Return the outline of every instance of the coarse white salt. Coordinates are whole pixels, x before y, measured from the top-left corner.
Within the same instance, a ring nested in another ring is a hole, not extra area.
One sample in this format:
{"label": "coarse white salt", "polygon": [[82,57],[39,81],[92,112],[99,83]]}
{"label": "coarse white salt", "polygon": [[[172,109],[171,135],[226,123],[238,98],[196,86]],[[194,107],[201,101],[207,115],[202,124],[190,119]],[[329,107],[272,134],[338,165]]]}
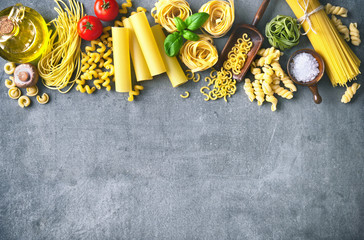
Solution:
{"label": "coarse white salt", "polygon": [[290,65],[291,74],[295,77],[297,81],[302,82],[309,82],[313,80],[317,77],[320,72],[319,71],[319,65],[317,61],[311,54],[307,53],[299,53],[294,57],[292,62]]}

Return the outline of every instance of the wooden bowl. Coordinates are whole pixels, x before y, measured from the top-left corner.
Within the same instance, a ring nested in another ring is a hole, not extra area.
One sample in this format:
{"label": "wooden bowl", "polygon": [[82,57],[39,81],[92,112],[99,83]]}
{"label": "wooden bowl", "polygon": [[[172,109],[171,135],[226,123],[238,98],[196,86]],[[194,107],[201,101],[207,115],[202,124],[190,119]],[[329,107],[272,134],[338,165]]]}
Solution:
{"label": "wooden bowl", "polygon": [[[325,71],[325,65],[323,60],[321,56],[315,51],[311,49],[302,49],[297,51],[291,55],[287,64],[287,70],[289,75],[293,82],[297,83],[296,84],[309,87],[314,97],[314,102],[319,105],[322,101],[322,99],[319,93],[317,85],[323,76]],[[301,53],[307,53],[311,55],[315,58],[319,65],[319,74],[312,81],[308,82],[301,82],[296,79],[291,72],[291,65],[293,62],[294,57]]]}

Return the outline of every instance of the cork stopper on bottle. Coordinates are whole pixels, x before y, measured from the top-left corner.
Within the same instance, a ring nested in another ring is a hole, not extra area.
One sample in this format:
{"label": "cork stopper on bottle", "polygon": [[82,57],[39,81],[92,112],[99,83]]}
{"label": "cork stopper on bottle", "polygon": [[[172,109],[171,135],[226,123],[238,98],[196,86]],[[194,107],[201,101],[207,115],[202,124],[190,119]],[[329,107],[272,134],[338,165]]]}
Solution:
{"label": "cork stopper on bottle", "polygon": [[14,27],[14,23],[9,19],[5,16],[5,17],[0,18],[0,33],[1,35],[5,35],[9,34],[13,31]]}

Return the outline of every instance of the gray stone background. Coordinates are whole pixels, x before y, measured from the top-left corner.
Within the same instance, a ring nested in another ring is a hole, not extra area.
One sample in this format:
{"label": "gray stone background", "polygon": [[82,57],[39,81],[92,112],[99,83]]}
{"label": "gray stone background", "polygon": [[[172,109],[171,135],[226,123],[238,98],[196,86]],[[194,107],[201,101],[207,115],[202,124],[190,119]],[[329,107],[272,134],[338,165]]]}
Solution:
{"label": "gray stone background", "polygon": [[[269,103],[261,107],[249,102],[240,83],[236,94],[227,104],[223,101],[205,102],[199,91],[204,82],[186,84],[176,89],[172,88],[165,74],[143,84],[145,89],[135,102],[128,102],[126,94],[102,91],[87,96],[73,90],[65,95],[40,87],[40,91],[49,93],[51,100],[49,104],[42,106],[33,101],[31,108],[23,109],[7,96],[7,90],[3,83],[6,76],[2,69],[6,61],[0,60],[1,71],[0,98],[0,240],[25,239],[248,239],[256,240],[277,239],[297,240],[301,239],[364,240],[364,174],[363,87],[352,103],[347,105],[339,103],[345,88],[333,88],[326,76],[319,85],[323,100],[321,105],[314,105],[309,89],[299,86],[293,101],[279,100],[279,110],[272,114]],[[261,1],[250,0],[236,0],[236,23],[250,23]],[[258,27],[263,30],[266,22],[278,14],[294,15],[284,0],[273,0]],[[364,25],[361,9],[363,5],[361,0],[335,1],[331,2],[348,7],[351,15],[343,22],[357,21],[362,32]],[[23,1],[24,4],[38,10],[48,21],[56,17],[54,1]],[[280,63],[285,64],[290,54],[300,48],[311,46],[304,36],[299,46],[285,53]],[[87,13],[93,15],[93,0],[82,0]],[[155,1],[136,1],[135,5],[151,9]],[[189,1],[194,12],[206,1],[202,0]],[[1,1],[1,9],[14,4],[19,0]],[[184,100],[178,96],[185,91],[191,91],[191,98]],[[215,41],[220,51],[228,37]],[[360,57],[364,54],[363,46],[353,48]],[[364,83],[361,75],[358,82]]]}

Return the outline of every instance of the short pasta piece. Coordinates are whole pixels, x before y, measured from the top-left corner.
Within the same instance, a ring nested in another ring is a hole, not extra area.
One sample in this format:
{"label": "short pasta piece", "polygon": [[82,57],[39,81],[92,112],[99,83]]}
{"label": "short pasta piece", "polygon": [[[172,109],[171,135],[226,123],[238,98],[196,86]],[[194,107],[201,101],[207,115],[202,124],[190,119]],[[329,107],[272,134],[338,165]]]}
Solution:
{"label": "short pasta piece", "polygon": [[16,86],[14,81],[7,79],[5,81],[5,85],[7,88],[11,88]]}
{"label": "short pasta piece", "polygon": [[325,7],[325,11],[327,14],[338,15],[342,17],[347,17],[348,11],[346,8],[338,6],[333,6],[332,4],[328,3],[327,4]]}
{"label": "short pasta piece", "polygon": [[20,89],[14,86],[15,87],[11,87],[8,91],[8,94],[10,98],[14,99],[18,99],[21,95],[21,93]]}
{"label": "short pasta piece", "polygon": [[4,65],[4,70],[6,74],[10,75],[14,73],[16,66],[17,65],[13,62],[9,62]]}
{"label": "short pasta piece", "polygon": [[244,89],[247,96],[248,96],[250,101],[253,102],[256,97],[254,93],[254,89],[252,84],[249,78],[246,78],[245,80]]}
{"label": "short pasta piece", "polygon": [[38,103],[43,104],[45,104],[49,102],[49,98],[48,94],[44,93],[43,92],[42,96],[38,95],[36,98],[38,102]]}
{"label": "short pasta piece", "polygon": [[190,95],[190,94],[187,90],[185,93],[180,95],[180,97],[185,99],[189,97]]}
{"label": "short pasta piece", "polygon": [[26,107],[28,107],[30,105],[31,101],[28,96],[21,96],[18,100],[18,105],[23,108]]}
{"label": "short pasta piece", "polygon": [[331,21],[332,19],[332,21],[334,25],[337,29],[343,36],[346,41],[350,41],[350,35],[349,28],[343,24],[341,20],[337,18],[333,15]]}
{"label": "short pasta piece", "polygon": [[360,33],[357,26],[357,23],[351,23],[349,27],[350,31],[351,41],[353,45],[358,46],[361,44]]}
{"label": "short pasta piece", "polygon": [[297,91],[297,89],[293,82],[289,77],[289,76],[285,74],[281,79],[283,83],[286,88],[290,89],[290,91],[295,92]]}
{"label": "short pasta piece", "polygon": [[341,102],[343,103],[347,103],[351,102],[351,101],[353,97],[356,93],[358,89],[359,89],[361,85],[357,83],[353,83],[351,87],[347,87],[347,89],[343,96],[342,97]]}
{"label": "short pasta piece", "polygon": [[255,80],[252,85],[253,85],[254,91],[254,93],[258,102],[259,107],[261,105],[262,105],[265,100],[265,95],[263,91],[262,87],[259,81],[260,80]]}
{"label": "short pasta piece", "polygon": [[128,8],[131,8],[132,6],[132,2],[131,0],[127,0],[125,1],[127,2],[122,4],[120,10],[119,8],[119,13],[122,14],[127,14],[128,12]]}
{"label": "short pasta piece", "polygon": [[278,99],[272,95],[267,95],[266,97],[266,101],[271,103],[272,104],[271,109],[273,112],[277,110]]}
{"label": "short pasta piece", "polygon": [[37,86],[31,86],[33,87],[26,88],[27,95],[33,97],[31,96],[35,96],[39,93],[37,92],[39,91]]}
{"label": "short pasta piece", "polygon": [[144,90],[144,87],[140,85],[135,85],[134,87],[134,91],[130,91],[129,94],[129,96],[128,101],[130,102],[134,101],[134,96],[138,96],[139,95],[141,90]]}
{"label": "short pasta piece", "polygon": [[88,85],[83,86],[79,84],[78,86],[77,84],[76,90],[80,91],[82,93],[88,92],[86,93],[91,94],[97,89],[94,87],[90,88],[90,86]]}

